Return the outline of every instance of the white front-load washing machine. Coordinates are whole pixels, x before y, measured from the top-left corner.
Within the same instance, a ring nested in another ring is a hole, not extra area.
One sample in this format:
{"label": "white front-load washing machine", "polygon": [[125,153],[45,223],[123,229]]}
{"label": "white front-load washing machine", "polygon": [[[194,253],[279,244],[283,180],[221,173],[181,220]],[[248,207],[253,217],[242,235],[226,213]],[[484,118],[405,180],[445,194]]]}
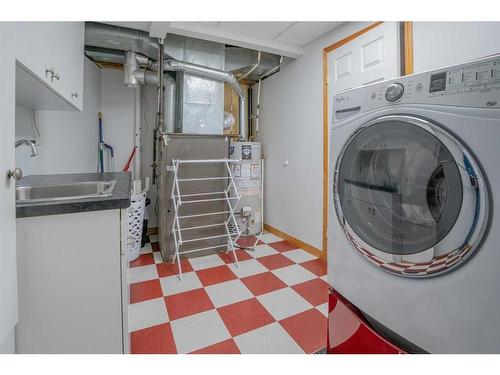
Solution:
{"label": "white front-load washing machine", "polygon": [[[328,280],[333,289],[379,326],[426,352],[437,353],[500,353],[500,220],[498,216],[500,187],[500,55],[465,64],[412,75],[355,89],[335,95],[333,105],[333,118],[330,136],[330,194],[328,240]],[[330,311],[330,325],[335,317],[335,312]]]}

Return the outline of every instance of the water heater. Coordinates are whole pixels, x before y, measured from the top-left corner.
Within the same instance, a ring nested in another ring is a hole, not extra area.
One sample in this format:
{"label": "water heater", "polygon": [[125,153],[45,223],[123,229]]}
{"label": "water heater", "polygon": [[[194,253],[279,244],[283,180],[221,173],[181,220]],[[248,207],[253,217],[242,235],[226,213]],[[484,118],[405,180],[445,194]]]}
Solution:
{"label": "water heater", "polygon": [[261,232],[263,224],[263,211],[262,207],[263,197],[262,193],[263,189],[262,183],[263,179],[263,166],[261,154],[261,142],[235,142],[230,144],[230,158],[242,161],[232,164],[232,170],[234,177],[236,186],[241,197],[235,211],[237,212],[236,220],[243,236],[257,235]]}

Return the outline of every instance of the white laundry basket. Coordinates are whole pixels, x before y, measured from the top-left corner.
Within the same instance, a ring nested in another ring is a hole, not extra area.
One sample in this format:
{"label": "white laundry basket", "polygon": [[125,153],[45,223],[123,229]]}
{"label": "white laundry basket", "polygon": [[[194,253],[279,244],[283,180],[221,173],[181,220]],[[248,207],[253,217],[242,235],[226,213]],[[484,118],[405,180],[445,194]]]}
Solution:
{"label": "white laundry basket", "polygon": [[127,247],[128,261],[131,262],[138,258],[140,254],[144,215],[146,196],[146,192],[131,196],[131,206],[127,209],[128,219],[128,228]]}

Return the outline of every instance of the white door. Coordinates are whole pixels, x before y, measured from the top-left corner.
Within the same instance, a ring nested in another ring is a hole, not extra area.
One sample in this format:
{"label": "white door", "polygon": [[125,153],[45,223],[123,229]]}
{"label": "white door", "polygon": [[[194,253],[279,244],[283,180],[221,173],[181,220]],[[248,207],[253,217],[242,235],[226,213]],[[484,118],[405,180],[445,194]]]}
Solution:
{"label": "white door", "polygon": [[399,26],[398,22],[385,22],[361,35],[342,46],[328,53],[328,89],[329,117],[331,120],[333,96],[340,92],[361,86],[385,80],[394,78],[400,75],[399,32]]}
{"label": "white door", "polygon": [[17,300],[16,232],[15,223],[15,194],[14,190],[15,182],[7,177],[7,171],[14,168],[15,158],[14,153],[15,131],[15,61],[10,40],[11,35],[9,31],[11,26],[7,23],[0,23],[0,71],[3,72],[0,88],[0,217],[0,352],[12,352],[14,348],[14,327],[18,319]]}

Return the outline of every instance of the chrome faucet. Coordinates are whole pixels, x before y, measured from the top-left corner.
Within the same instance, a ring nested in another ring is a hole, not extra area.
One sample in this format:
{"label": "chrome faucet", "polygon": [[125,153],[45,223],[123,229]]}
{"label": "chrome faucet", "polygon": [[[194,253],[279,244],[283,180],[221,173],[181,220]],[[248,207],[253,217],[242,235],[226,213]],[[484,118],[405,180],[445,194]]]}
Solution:
{"label": "chrome faucet", "polygon": [[31,157],[34,157],[38,155],[38,150],[36,146],[35,141],[33,140],[22,139],[15,142],[15,146],[16,148],[24,144],[30,146],[31,150]]}

